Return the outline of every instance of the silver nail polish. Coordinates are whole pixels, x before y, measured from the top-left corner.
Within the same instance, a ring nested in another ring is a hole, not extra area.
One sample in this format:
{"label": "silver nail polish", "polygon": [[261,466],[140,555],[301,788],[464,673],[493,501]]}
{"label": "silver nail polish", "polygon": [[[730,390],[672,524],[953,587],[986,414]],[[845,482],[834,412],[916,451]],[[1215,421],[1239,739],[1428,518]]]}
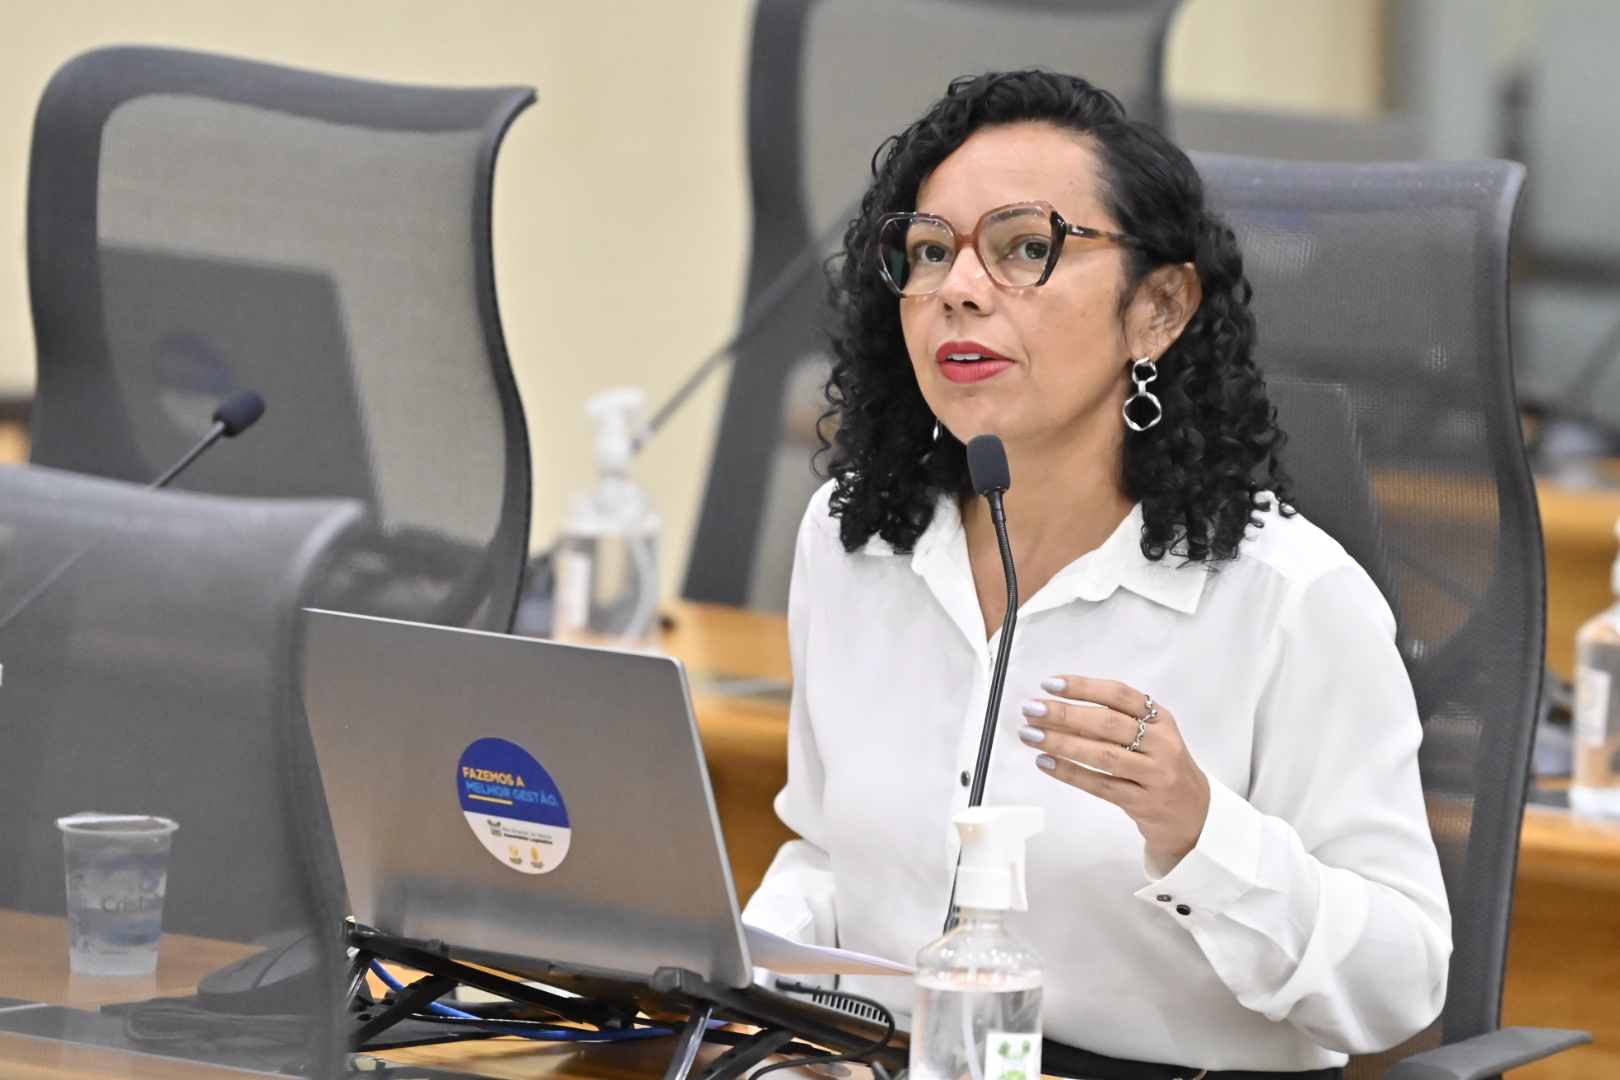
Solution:
{"label": "silver nail polish", "polygon": [[1052,693],[1062,693],[1066,688],[1066,680],[1055,677],[1042,679],[1040,686],[1045,690]]}
{"label": "silver nail polish", "polygon": [[1018,734],[1021,740],[1027,743],[1036,744],[1044,742],[1047,732],[1029,725],[1025,725],[1020,727]]}
{"label": "silver nail polish", "polygon": [[1054,771],[1057,764],[1056,759],[1048,755],[1042,754],[1037,757],[1036,762],[1037,766],[1047,771]]}
{"label": "silver nail polish", "polygon": [[1029,700],[1022,703],[1020,708],[1023,715],[1031,717],[1044,717],[1048,715],[1049,709],[1045,702],[1038,700]]}

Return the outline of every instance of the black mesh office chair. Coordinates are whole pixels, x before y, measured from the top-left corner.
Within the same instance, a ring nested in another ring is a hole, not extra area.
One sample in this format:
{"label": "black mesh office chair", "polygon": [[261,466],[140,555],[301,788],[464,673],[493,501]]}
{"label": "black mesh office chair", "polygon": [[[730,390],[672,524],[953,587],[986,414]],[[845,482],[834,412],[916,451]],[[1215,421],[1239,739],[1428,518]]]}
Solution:
{"label": "black mesh office chair", "polygon": [[219,399],[244,388],[260,390],[270,406],[251,443],[220,447],[178,482],[189,490],[260,497],[353,497],[373,508],[377,532],[344,570],[347,609],[505,631],[511,623],[527,541],[530,488],[527,430],[502,338],[494,291],[490,223],[492,171],[507,125],[535,98],[529,88],[452,89],[362,82],[210,55],[149,48],[111,48],[83,54],[57,72],[38,106],[30,169],[28,257],[40,368],[33,417],[33,463],[118,479],[149,481],[201,436]]}
{"label": "black mesh office chair", "polygon": [[[1545,598],[1542,541],[1535,494],[1520,433],[1508,342],[1509,237],[1525,170],[1511,162],[1327,166],[1195,154],[1211,198],[1239,235],[1259,326],[1258,358],[1290,440],[1283,459],[1296,480],[1298,509],[1336,537],[1370,571],[1390,602],[1426,729],[1419,763],[1454,920],[1448,996],[1440,1023],[1395,1052],[1352,1062],[1351,1075],[1375,1077],[1402,1057],[1446,1043],[1427,1064],[1448,1070],[1463,1060],[1489,1065],[1482,1077],[1580,1041],[1578,1033],[1498,1030],[1521,820],[1545,646]],[[1443,1075],[1404,1064],[1390,1076]]]}
{"label": "black mesh office chair", "polygon": [[789,290],[769,318],[739,343],[683,590],[693,600],[785,609],[794,538],[805,506],[819,483],[811,468],[826,362],[822,324],[826,287],[816,255],[834,248],[870,179],[873,150],[916,118],[961,74],[1036,66],[1080,74],[1118,94],[1133,116],[1154,120],[1162,115],[1161,57],[1167,26],[1179,0],[761,0],[756,10],[749,75],[749,154],[753,204],[753,242],[746,298],[751,309],[773,292],[787,271]]}
{"label": "black mesh office chair", "polygon": [[[301,838],[312,835],[304,807],[315,803],[293,778],[314,775],[297,682],[303,604],[318,601],[325,564],[358,532],[364,508],[354,500],[256,500],[143,490],[134,485],[37,467],[0,468],[0,838],[0,917],[64,916],[64,854],[55,819],[81,811],[163,816],[176,820],[163,915],[165,933],[298,950],[306,974],[295,994],[267,1011],[307,1014],[316,1035],[332,1021],[318,1006],[336,1006],[342,959],[335,933],[310,936],[342,921],[336,889]],[[129,1046],[121,1017],[73,1009],[0,1009],[0,1031]],[[274,1069],[303,1057],[309,1046],[273,1041],[244,1056],[209,1058],[211,1040],[181,1024],[161,1052]],[[0,997],[27,997],[28,971],[0,956]],[[39,934],[65,941],[57,962],[66,970],[65,934],[38,920]],[[37,587],[66,562],[70,567],[41,592]],[[225,959],[251,950],[212,946]],[[137,996],[138,983],[110,997]]]}

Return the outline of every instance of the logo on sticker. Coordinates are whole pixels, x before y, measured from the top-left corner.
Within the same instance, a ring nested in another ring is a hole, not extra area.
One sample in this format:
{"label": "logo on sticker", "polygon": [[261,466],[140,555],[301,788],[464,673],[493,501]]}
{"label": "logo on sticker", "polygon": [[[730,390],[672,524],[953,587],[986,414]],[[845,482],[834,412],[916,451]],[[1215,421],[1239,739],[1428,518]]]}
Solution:
{"label": "logo on sticker", "polygon": [[553,780],[541,764],[523,748],[502,738],[483,738],[471,744],[459,759],[457,777],[460,803],[469,826],[482,845],[500,862],[523,873],[540,874],[556,869],[567,855],[570,839],[570,826],[566,806]]}

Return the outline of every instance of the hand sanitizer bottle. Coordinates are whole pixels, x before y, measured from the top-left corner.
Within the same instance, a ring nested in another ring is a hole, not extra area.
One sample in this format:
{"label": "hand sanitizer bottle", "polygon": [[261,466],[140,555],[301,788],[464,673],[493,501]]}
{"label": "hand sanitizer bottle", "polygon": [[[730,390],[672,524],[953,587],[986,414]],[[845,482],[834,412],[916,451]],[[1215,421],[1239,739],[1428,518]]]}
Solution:
{"label": "hand sanitizer bottle", "polygon": [[595,448],[601,473],[597,485],[574,500],[566,520],[556,557],[556,612],[554,636],[563,641],[652,652],[657,650],[657,540],[660,520],[644,492],[627,476],[641,422],[644,393],[638,388],[617,388],[600,393],[586,405],[596,428]]}
{"label": "hand sanitizer bottle", "polygon": [[915,979],[917,987],[909,1065],[910,1080],[1040,1080],[1043,976],[1035,951],[1006,930],[1006,911],[1027,909],[1024,868],[1025,840],[1044,828],[1044,810],[1036,807],[980,807],[963,810],[953,819],[963,839],[954,898],[960,912],[957,925],[918,954]]}
{"label": "hand sanitizer bottle", "polygon": [[[1573,781],[1570,793],[1571,808],[1577,814],[1620,818],[1620,687],[1613,685],[1620,680],[1620,599],[1615,604],[1583,625],[1577,634],[1577,657]],[[1620,561],[1616,562],[1612,575],[1614,593],[1620,598]]]}

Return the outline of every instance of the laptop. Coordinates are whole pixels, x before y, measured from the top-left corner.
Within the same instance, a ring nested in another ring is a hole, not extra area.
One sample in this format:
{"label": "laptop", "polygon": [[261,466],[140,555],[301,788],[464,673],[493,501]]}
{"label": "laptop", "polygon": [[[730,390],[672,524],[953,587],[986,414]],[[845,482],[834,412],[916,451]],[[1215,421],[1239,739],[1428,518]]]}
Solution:
{"label": "laptop", "polygon": [[684,968],[717,988],[749,988],[754,963],[783,974],[855,972],[905,974],[911,969],[885,960],[791,943],[743,925],[683,666],[676,659],[311,609],[307,614],[304,701],[353,917],[361,924],[398,938],[438,942],[467,958],[505,958],[517,966],[536,963],[645,984],[662,968]]}

